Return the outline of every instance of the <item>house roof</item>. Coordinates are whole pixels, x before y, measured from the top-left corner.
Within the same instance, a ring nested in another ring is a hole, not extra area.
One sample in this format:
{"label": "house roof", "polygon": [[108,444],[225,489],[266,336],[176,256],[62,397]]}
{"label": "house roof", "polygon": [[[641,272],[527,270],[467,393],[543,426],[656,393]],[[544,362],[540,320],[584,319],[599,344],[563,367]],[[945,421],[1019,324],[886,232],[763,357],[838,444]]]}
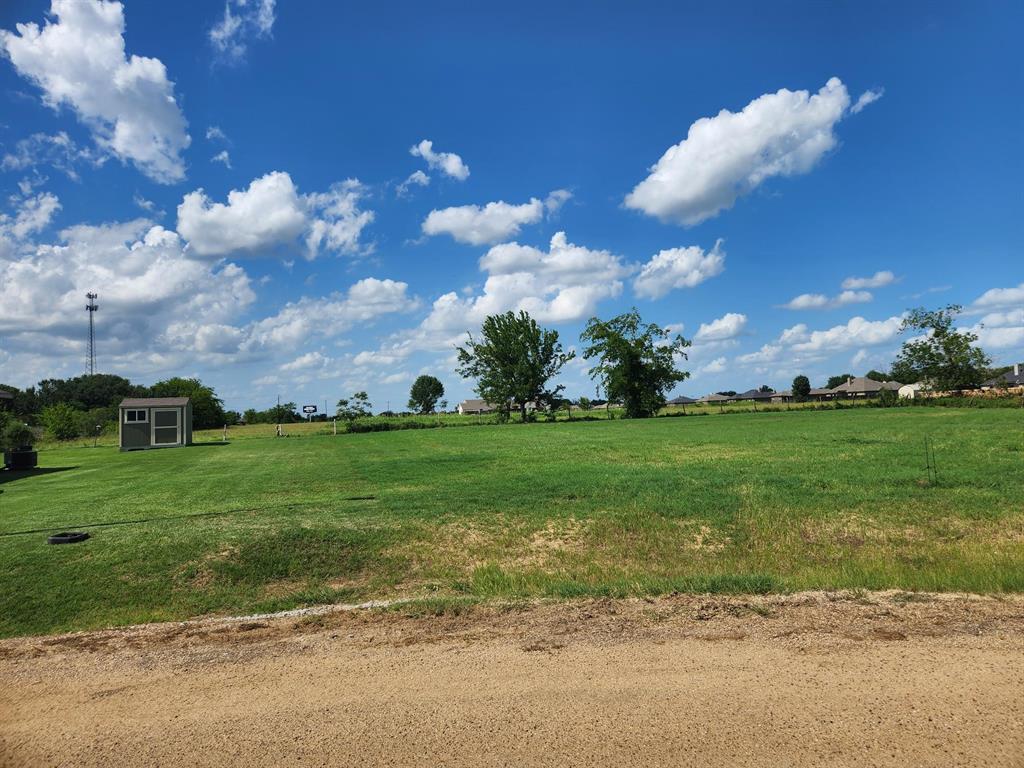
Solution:
{"label": "house roof", "polygon": [[772,395],[778,393],[768,392],[762,392],[756,389],[752,389],[736,395],[729,399],[740,401],[741,400],[771,399]]}
{"label": "house roof", "polygon": [[496,408],[482,399],[466,399],[458,405],[464,410],[493,410]]}
{"label": "house roof", "polygon": [[1013,369],[998,376],[983,382],[983,386],[987,386],[991,387],[998,386],[1019,386],[1024,385],[1024,372],[1014,374]]}
{"label": "house roof", "polygon": [[832,392],[861,393],[878,392],[884,390],[898,390],[902,384],[894,381],[879,382],[865,377],[855,377],[834,388]]}
{"label": "house roof", "polygon": [[187,397],[167,397],[163,398],[126,398],[122,400],[119,407],[124,408],[167,407],[183,406],[187,405],[191,400]]}
{"label": "house roof", "polygon": [[811,388],[808,394],[811,396],[820,396],[832,394],[834,393],[834,389],[824,388]]}
{"label": "house roof", "polygon": [[13,399],[13,394],[5,390],[0,390],[0,399]]}
{"label": "house roof", "polygon": [[720,395],[716,393],[712,393],[702,397],[698,399],[698,402],[727,402],[730,398],[726,396]]}
{"label": "house roof", "polygon": [[697,400],[686,396],[679,396],[671,400],[667,401],[667,404],[672,405],[679,405],[692,404],[697,402]]}

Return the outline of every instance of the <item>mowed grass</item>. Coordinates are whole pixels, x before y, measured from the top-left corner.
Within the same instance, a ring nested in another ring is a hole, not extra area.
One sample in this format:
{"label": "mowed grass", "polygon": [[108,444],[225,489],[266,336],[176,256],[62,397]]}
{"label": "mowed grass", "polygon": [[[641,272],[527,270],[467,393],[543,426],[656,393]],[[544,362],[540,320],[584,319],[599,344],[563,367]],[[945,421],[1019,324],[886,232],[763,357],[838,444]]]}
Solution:
{"label": "mowed grass", "polygon": [[[157,451],[121,453],[111,448],[60,448],[40,452],[41,474],[0,474],[0,635],[44,633],[217,613],[249,613],[313,603],[402,596],[471,599],[651,594],[678,591],[749,592],[824,589],[960,590],[987,593],[1024,591],[1024,411],[937,409],[861,409],[629,421],[623,420],[239,440]],[[88,530],[93,537],[81,545],[47,546],[47,531]],[[932,438],[938,465],[938,484],[926,480],[924,436]]]}

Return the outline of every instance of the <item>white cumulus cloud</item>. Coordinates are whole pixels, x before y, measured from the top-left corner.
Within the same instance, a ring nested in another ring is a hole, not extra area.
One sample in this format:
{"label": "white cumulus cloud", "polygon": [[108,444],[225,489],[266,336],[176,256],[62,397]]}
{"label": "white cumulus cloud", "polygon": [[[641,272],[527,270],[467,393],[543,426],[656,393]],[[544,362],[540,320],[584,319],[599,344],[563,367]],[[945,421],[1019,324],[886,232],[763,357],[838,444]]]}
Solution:
{"label": "white cumulus cloud", "polygon": [[698,246],[692,246],[662,250],[651,258],[643,267],[633,283],[634,292],[642,298],[659,299],[674,289],[693,287],[724,271],[725,255],[720,238],[711,250],[706,252]]}
{"label": "white cumulus cloud", "polygon": [[425,160],[431,169],[437,170],[452,178],[463,181],[471,174],[469,168],[458,154],[450,152],[437,152],[433,150],[433,142],[425,139],[410,148],[410,154]]}
{"label": "white cumulus cloud", "polygon": [[159,59],[126,54],[124,37],[125,25],[122,3],[99,0],[52,0],[49,19],[41,28],[35,23],[16,24],[16,33],[0,29],[0,47],[20,74],[42,89],[44,102],[55,109],[68,105],[90,129],[97,146],[136,167],[156,182],[171,183],[185,178],[185,166],[181,154],[190,144],[186,121],[178,105],[165,66]]}
{"label": "white cumulus cloud", "polygon": [[742,333],[747,323],[747,315],[739,313],[728,313],[723,316],[708,323],[702,323],[694,337],[695,342],[723,341],[733,339]]}
{"label": "white cumulus cloud", "polygon": [[212,202],[202,189],[186,194],[178,209],[178,232],[185,237],[196,254],[205,257],[219,257],[238,252],[273,254],[279,249],[294,247],[298,238],[303,237],[309,258],[315,257],[322,248],[343,253],[361,252],[360,238],[362,231],[373,219],[373,212],[358,208],[364,189],[357,180],[348,180],[332,186],[328,192],[301,195],[287,172],[273,172],[252,181],[246,190],[231,190],[225,203]]}
{"label": "white cumulus cloud", "polygon": [[823,294],[800,294],[782,306],[787,309],[796,310],[821,309],[828,309],[841,307],[857,303],[865,303],[873,300],[873,295],[867,291],[845,290],[831,298]]}
{"label": "white cumulus cloud", "polygon": [[638,184],[625,199],[626,206],[666,221],[693,226],[731,207],[739,196],[749,193],[770,177],[799,175],[809,172],[823,156],[838,143],[833,129],[847,111],[851,101],[846,86],[837,78],[832,78],[815,94],[784,89],[760,96],[737,113],[722,109],[717,116],[699,119],[691,125],[685,139],[669,149],[650,170],[650,175]]}

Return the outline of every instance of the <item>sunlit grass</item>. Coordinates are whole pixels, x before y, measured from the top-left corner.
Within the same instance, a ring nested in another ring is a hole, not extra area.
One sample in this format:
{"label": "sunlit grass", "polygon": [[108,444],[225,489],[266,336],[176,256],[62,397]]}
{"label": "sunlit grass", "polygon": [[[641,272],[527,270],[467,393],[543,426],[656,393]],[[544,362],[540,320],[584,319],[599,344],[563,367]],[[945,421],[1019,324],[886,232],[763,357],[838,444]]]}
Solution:
{"label": "sunlit grass", "polygon": [[[1012,409],[861,409],[747,414],[730,418],[689,418],[495,426],[346,435],[302,434],[294,424],[288,439],[232,433],[230,443],[124,454],[111,447],[41,450],[41,474],[0,476],[0,634],[56,631],[197,615],[275,610],[315,602],[409,596],[445,601],[699,592],[766,592],[808,588],[1003,591],[1024,591],[1024,413]],[[94,537],[79,545],[47,546],[47,530],[87,529]],[[927,434],[938,458],[938,485],[928,482],[922,443]]]}

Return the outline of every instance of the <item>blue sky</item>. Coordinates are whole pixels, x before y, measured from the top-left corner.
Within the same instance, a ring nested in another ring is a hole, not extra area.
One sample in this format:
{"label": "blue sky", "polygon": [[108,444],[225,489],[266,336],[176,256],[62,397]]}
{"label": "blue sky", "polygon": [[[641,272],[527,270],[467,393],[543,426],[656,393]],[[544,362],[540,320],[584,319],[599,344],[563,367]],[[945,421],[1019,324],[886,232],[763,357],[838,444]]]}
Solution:
{"label": "blue sky", "polygon": [[[1016,3],[733,3],[523,3],[501,10],[464,4],[214,3],[14,2],[0,9],[0,331],[0,381],[21,385],[83,372],[87,289],[99,292],[99,367],[145,384],[172,375],[199,375],[237,409],[285,400],[323,403],[365,388],[377,408],[404,405],[412,379],[424,371],[441,377],[452,405],[473,390],[453,372],[453,346],[489,312],[526,307],[574,348],[585,320],[638,307],[645,318],[678,329],[694,343],[681,393],[787,385],[801,372],[819,386],[831,374],[887,367],[900,345],[899,318],[910,306],[961,303],[967,310],[961,319],[999,363],[1024,359],[1024,280],[1021,199],[1024,70],[1015,51],[1024,13]],[[585,362],[577,361],[561,377],[571,395],[594,394]]]}

